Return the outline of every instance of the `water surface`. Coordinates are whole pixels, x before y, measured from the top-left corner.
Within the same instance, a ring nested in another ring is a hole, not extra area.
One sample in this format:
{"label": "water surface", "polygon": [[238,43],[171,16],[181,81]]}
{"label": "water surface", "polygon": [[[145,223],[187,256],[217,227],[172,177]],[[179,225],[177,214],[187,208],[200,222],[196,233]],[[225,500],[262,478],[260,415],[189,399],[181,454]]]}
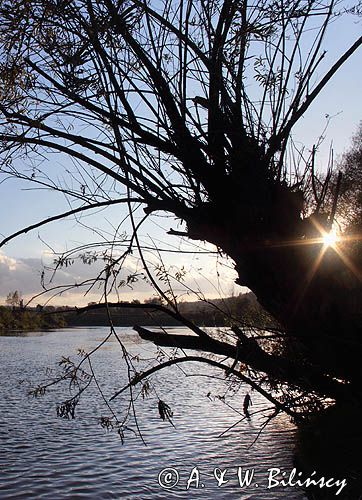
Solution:
{"label": "water surface", "polygon": [[[221,399],[225,393],[226,383],[218,378],[221,374],[205,365],[183,364],[181,369],[172,366],[152,377],[157,393],[144,399],[135,391],[138,421],[146,446],[131,430],[126,435],[124,445],[115,432],[108,432],[100,427],[99,417],[110,415],[93,383],[76,408],[76,420],[67,420],[56,417],[56,404],[70,396],[68,386],[54,388],[40,398],[29,397],[28,390],[46,377],[46,367],[54,368],[62,356],[69,356],[76,361],[78,348],[90,351],[107,335],[109,329],[101,327],[69,329],[21,335],[17,333],[0,337],[0,373],[1,387],[0,410],[0,499],[7,499],[143,499],[193,498],[208,499],[302,499],[306,497],[299,488],[267,488],[268,468],[277,467],[288,474],[293,467],[292,460],[294,430],[287,417],[281,416],[271,422],[253,445],[266,414],[256,413],[249,421],[245,419],[220,438],[218,436],[242,418],[242,400],[249,388],[239,386],[233,399],[227,391],[225,402]],[[94,356],[93,365],[99,385],[107,399],[128,380],[117,341],[107,341]],[[118,331],[130,353],[141,356],[140,369],[148,366],[156,348],[142,340],[130,329],[121,327]],[[159,472],[167,468],[176,469],[179,475],[178,485],[171,489],[163,489],[158,482]],[[157,406],[158,399],[165,401],[173,410],[175,428],[160,419]],[[244,472],[255,471],[251,487],[240,488],[237,472],[240,466]],[[268,403],[259,395],[252,393],[253,413],[268,407]],[[127,392],[115,401],[114,410],[122,412],[127,406],[129,399]],[[229,481],[219,488],[213,472],[215,468],[227,471],[224,477]],[[129,427],[136,431],[135,423],[130,421]],[[187,480],[194,479],[187,490]],[[202,376],[211,373],[216,377],[212,378]],[[198,472],[200,480],[196,489]]]}

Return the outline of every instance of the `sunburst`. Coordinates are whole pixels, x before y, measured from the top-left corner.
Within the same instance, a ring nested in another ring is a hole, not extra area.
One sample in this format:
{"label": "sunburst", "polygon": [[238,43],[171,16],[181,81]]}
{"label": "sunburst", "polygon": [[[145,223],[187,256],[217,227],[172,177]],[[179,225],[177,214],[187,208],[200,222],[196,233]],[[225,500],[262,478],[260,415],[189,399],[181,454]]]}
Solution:
{"label": "sunburst", "polygon": [[324,247],[326,248],[330,247],[335,248],[336,245],[338,241],[338,237],[336,232],[333,230],[329,231],[331,232],[326,232],[322,235],[322,239]]}

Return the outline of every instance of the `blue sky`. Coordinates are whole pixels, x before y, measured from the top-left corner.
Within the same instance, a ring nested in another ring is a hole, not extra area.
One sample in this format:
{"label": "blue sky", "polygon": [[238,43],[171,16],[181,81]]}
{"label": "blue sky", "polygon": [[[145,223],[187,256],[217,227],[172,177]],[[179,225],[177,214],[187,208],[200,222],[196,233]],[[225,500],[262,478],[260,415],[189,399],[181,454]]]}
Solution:
{"label": "blue sky", "polygon": [[[351,138],[362,118],[361,94],[362,82],[362,54],[360,49],[352,57],[337,73],[320,95],[315,103],[294,129],[294,139],[310,149],[326,125],[326,115],[332,116],[317,158],[317,165],[322,170],[326,168],[329,148],[332,142],[336,157],[349,147]],[[97,235],[79,226],[75,220],[68,220],[54,223],[17,238],[0,251],[0,300],[12,289],[23,290],[25,295],[30,295],[39,289],[39,276],[41,265],[41,259],[46,260],[48,250],[38,235],[53,248],[58,251],[78,244],[92,241]],[[45,190],[29,190],[30,186],[14,178],[0,184],[0,208],[1,214],[0,235],[5,236],[19,229],[42,219],[44,215],[51,216],[69,208],[63,195]],[[325,43],[327,54],[319,75],[329,66],[330,61],[334,60],[361,34],[361,26],[352,19],[342,21],[337,20],[330,28]],[[123,207],[113,207],[83,219],[85,223],[112,231],[125,212]],[[150,236],[166,242],[165,232],[156,224],[147,224],[142,233],[145,240]],[[225,279],[226,294],[241,291],[240,287],[233,287],[233,275],[231,271]],[[204,267],[205,273],[211,277],[215,270],[214,265],[200,257],[199,267]],[[190,262],[190,270],[194,264],[185,256],[176,258],[172,256],[169,261],[179,263],[185,258],[185,265]],[[169,220],[157,220],[168,229],[176,226]],[[89,275],[89,270],[79,268],[75,274],[79,277]],[[215,296],[210,285],[200,278],[207,292]],[[76,296],[68,296],[68,300],[84,301]],[[139,289],[138,294],[150,295],[149,291]],[[129,299],[135,292],[128,291],[124,298]],[[174,238],[169,240],[171,244],[177,244]]]}

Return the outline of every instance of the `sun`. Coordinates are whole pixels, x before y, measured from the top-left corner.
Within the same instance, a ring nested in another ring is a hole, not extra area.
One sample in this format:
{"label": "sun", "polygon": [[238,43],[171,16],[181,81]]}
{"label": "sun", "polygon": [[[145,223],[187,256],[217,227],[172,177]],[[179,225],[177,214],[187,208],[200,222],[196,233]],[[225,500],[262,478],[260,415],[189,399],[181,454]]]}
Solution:
{"label": "sun", "polygon": [[322,238],[323,240],[324,247],[334,247],[338,240],[338,238],[336,232],[332,230],[332,231],[329,232],[324,234]]}

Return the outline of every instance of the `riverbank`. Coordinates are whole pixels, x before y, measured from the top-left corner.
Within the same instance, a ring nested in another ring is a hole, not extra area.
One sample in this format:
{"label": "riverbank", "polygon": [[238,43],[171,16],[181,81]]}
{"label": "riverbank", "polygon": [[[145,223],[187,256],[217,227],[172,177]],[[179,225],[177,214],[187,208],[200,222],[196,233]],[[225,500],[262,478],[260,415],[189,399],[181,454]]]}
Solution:
{"label": "riverbank", "polygon": [[[59,307],[50,305],[33,307],[9,306],[0,306],[0,330],[29,329],[34,329],[46,327],[53,328],[61,327],[108,326],[109,322],[108,310],[96,303],[90,303],[85,309],[72,306],[63,306]],[[255,324],[266,328],[276,326],[274,321],[261,307],[252,293],[246,293],[223,299],[217,299],[208,301],[180,302],[177,309],[184,318],[198,326],[213,327],[220,327],[229,325],[231,321]],[[142,305],[138,300],[131,301],[128,308],[124,302],[120,302],[118,307],[112,307],[111,314],[113,325],[119,327],[131,327],[135,324],[145,326],[158,326],[162,325],[177,326],[182,326],[183,322],[158,308],[162,303],[156,298],[147,299]]]}
{"label": "riverbank", "polygon": [[28,330],[61,328],[66,326],[66,322],[62,314],[50,315],[34,309],[29,309],[13,308],[4,306],[0,306],[0,331]]}
{"label": "riverbank", "polygon": [[334,498],[346,500],[358,500],[362,498],[362,465],[361,454],[362,442],[361,419],[361,410],[351,406],[339,407],[335,406],[320,414],[311,418],[309,422],[299,427],[297,435],[295,464],[298,470],[303,471],[303,475],[309,476],[316,470],[319,477],[323,476],[327,478],[346,479],[347,486],[336,497],[336,489],[330,489],[316,487],[307,491],[310,499],[319,500],[326,500]]}

